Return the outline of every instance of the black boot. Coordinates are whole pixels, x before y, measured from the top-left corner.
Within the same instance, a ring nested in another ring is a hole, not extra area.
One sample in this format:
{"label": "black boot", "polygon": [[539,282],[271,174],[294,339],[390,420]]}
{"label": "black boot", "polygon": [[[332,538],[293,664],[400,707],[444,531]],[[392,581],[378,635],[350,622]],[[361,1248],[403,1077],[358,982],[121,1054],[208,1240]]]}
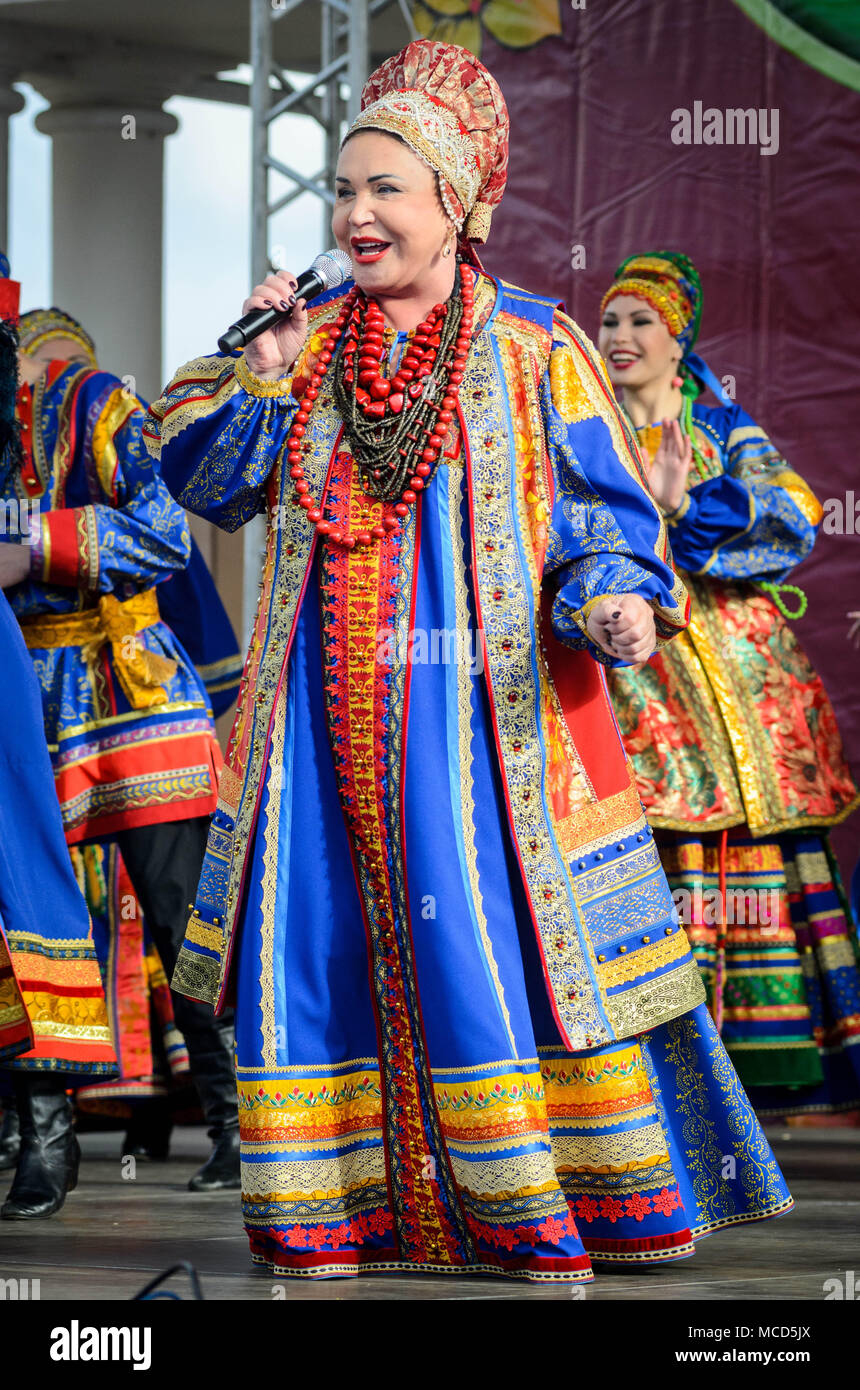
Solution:
{"label": "black boot", "polygon": [[151,1097],[133,1104],[132,1114],[123,1144],[122,1154],[145,1160],[162,1161],[167,1160],[172,1129],[172,1120],[170,1103],[166,1097]]}
{"label": "black boot", "polygon": [[2,1219],[24,1219],[50,1216],[61,1208],[68,1192],[74,1189],[77,1182],[80,1151],[72,1123],[72,1103],[66,1094],[64,1078],[52,1072],[16,1073],[15,1084],[21,1132],[21,1150],[11,1190],[0,1211]]}
{"label": "black boot", "polygon": [[198,1192],[241,1188],[238,1109],[233,1050],[234,1036],[232,1027],[217,1027],[212,1041],[218,1040],[217,1050],[198,1050],[186,1035],[193,1080],[199,1094],[205,1118],[209,1126],[208,1133],[213,1142],[213,1149],[205,1164],[189,1181],[189,1190]]}
{"label": "black boot", "polygon": [[20,1126],[17,1108],[14,1098],[6,1096],[3,1100],[3,1123],[0,1129],[0,1170],[14,1168],[17,1164],[20,1151]]}

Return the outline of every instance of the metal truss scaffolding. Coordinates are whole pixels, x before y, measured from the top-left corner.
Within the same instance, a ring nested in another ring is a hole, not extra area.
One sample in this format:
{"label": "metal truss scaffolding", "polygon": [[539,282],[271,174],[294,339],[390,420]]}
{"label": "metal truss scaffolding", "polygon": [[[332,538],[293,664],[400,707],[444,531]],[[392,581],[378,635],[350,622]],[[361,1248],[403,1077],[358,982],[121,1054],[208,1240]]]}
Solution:
{"label": "metal truss scaffolding", "polygon": [[[335,167],[344,121],[349,121],[357,111],[361,91],[370,69],[370,30],[372,18],[395,3],[399,6],[410,35],[416,35],[406,0],[250,0],[252,85],[251,92],[252,138],[251,261],[252,283],[261,281],[269,271],[268,244],[269,218],[307,191],[322,201],[322,245],[327,242]],[[324,167],[310,177],[270,154],[270,130],[274,121],[288,112],[308,114],[318,122],[324,133]],[[273,26],[301,7],[307,25],[319,24],[319,69],[297,86],[273,56]],[[269,171],[276,171],[294,185],[274,202],[269,201]]]}
{"label": "metal truss scaffolding", "polygon": [[[249,0],[252,68],[251,105],[252,148],[251,245],[251,284],[260,283],[274,267],[269,260],[269,219],[306,192],[319,199],[321,215],[321,247],[329,244],[335,168],[344,125],[358,109],[360,94],[370,70],[370,32],[373,18],[396,3],[411,37],[416,36],[407,0]],[[310,176],[274,157],[270,151],[270,131],[274,122],[289,112],[312,115],[324,132],[324,167]],[[274,58],[274,25],[299,10],[292,21],[319,28],[319,68],[297,84]],[[243,552],[243,628],[247,640],[252,629],[265,537],[265,523],[260,517],[245,528]],[[269,173],[275,171],[293,184],[285,194],[270,202]]]}

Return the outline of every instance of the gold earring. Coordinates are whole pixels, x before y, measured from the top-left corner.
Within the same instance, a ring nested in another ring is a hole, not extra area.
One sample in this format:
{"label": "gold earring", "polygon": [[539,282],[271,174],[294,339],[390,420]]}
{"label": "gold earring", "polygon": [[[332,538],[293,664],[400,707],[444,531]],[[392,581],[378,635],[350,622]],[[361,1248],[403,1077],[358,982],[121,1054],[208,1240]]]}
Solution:
{"label": "gold earring", "polygon": [[443,257],[449,257],[451,253],[451,243],[447,242],[443,248],[442,253]]}

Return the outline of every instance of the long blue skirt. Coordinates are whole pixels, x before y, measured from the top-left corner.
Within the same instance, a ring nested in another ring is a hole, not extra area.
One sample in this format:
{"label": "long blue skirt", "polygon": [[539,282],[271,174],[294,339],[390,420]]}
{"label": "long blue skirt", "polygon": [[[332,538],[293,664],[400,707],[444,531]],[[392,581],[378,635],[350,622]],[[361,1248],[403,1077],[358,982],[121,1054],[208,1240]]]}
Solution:
{"label": "long blue skirt", "polygon": [[18,623],[4,595],[0,592],[0,881],[0,1064],[5,1069],[63,1071],[72,1078],[115,1073],[116,1065],[87,907],[76,882],[67,848],[46,740],[38,682]]}

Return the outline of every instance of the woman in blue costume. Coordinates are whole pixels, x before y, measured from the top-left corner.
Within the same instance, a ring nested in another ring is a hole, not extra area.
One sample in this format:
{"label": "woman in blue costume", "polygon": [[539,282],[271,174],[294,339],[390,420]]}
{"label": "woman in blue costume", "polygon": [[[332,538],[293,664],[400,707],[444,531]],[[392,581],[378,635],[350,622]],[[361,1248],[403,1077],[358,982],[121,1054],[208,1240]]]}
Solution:
{"label": "woman in blue costume", "polygon": [[[639,789],[707,988],[714,1018],[758,1114],[853,1109],[860,1105],[860,981],[854,924],[826,830],[860,805],[828,695],[791,629],[783,595],[805,608],[805,597],[785,578],[811,551],[822,510],[812,492],[742,407],[725,396],[720,383],[694,349],[702,313],[702,287],[696,269],[684,254],[662,251],[627,257],[604,297],[600,347],[634,426],[671,534],[673,554],[695,603],[691,624],[682,637],[640,668],[614,671],[610,685],[625,742],[636,769]],[[716,406],[701,400],[705,387],[715,393]]]}
{"label": "woman in blue costume", "polygon": [[[191,535],[188,566],[172,571],[158,586],[159,613],[191,660],[207,692],[216,718],[230,709],[235,701],[242,668],[242,656],[230,620],[199,547]],[[21,316],[18,332],[20,350],[31,360],[45,367],[56,361],[72,362],[95,370],[99,368],[94,340],[81,323],[59,307],[34,309]]]}
{"label": "woman in blue costume", "polygon": [[0,686],[0,1052],[0,1066],[5,1072],[3,1092],[14,1092],[13,1128],[3,1136],[14,1178],[0,1214],[5,1219],[44,1217],[56,1212],[76,1183],[80,1154],[74,1131],[67,1088],[114,1074],[116,1063],[87,908],[74,876],[65,840],[42,723],[38,686],[19,627],[4,595],[0,592],[0,641],[4,678]]}
{"label": "woman in blue costume", "polygon": [[[200,873],[221,758],[209,702],[191,660],[159,613],[158,588],[187,563],[190,549],[187,518],[169,494],[147,454],[142,435],[145,409],[117,378],[96,368],[92,342],[78,324],[55,308],[28,313],[17,406],[24,459],[15,476],[0,480],[5,508],[29,504],[36,512],[28,554],[0,556],[0,579],[21,627],[42,691],[44,719],[68,845],[115,840],[162,958],[171,971],[183,934],[186,911]],[[177,998],[175,1008],[213,1145],[209,1159],[189,1183],[194,1191],[239,1185],[239,1143],[231,1015],[214,1020],[209,1010]]]}
{"label": "woman in blue costume", "polygon": [[[15,1089],[14,1130],[3,1134],[3,1166],[15,1167],[12,1187],[0,1211],[4,1219],[44,1218],[58,1210],[76,1183],[79,1157],[67,1087],[113,1073],[116,1065],[87,909],[72,873],[45,735],[38,682],[16,618],[0,591],[0,647],[3,675],[0,685],[0,1065],[5,1095]],[[8,265],[0,255],[0,474],[14,471],[21,462],[14,407],[17,382],[17,283],[8,279]],[[7,512],[0,545],[26,543],[28,535]]]}
{"label": "woman in blue costume", "polygon": [[[703,1005],[703,990],[655,852],[608,704],[602,666],[642,658],[685,626],[688,601],[668,562],[664,532],[594,349],[555,304],[483,274],[470,243],[484,240],[505,183],[508,134],[506,106],[494,78],[464,49],[418,40],[373,73],[340,154],[333,236],[353,258],[355,281],[257,339],[241,356],[201,358],[183,368],[151,411],[146,430],[168,484],[183,504],[231,531],[264,509],[271,517],[260,602],[202,877],[173,986],[219,1007],[235,991],[245,1221],[255,1262],[295,1277],[417,1272],[585,1282],[595,1261],[646,1264],[691,1254],[698,1234],[787,1210],[792,1201]],[[288,303],[294,280],[282,273],[257,288],[245,307]]]}
{"label": "woman in blue costume", "polygon": [[[93,925],[93,939],[105,985],[110,1020],[120,1076],[81,1088],[76,1098],[79,1106],[97,1110],[104,1103],[116,1114],[130,1104],[131,1125],[122,1142],[122,1153],[140,1158],[166,1157],[172,1124],[170,1099],[164,1082],[168,1074],[187,1071],[188,1057],[174,1018],[169,991],[164,985],[161,961],[117,845],[108,839],[70,847],[75,873],[87,901]],[[191,661],[216,718],[235,704],[243,664],[236,637],[200,549],[192,536],[187,567],[170,572],[157,586],[159,616]],[[57,306],[30,310],[21,317],[18,330],[20,350],[28,360],[46,370],[59,361],[99,371],[95,341],[80,322]],[[131,415],[125,429],[134,429],[141,415]],[[7,1111],[6,1124],[12,1126],[11,1112]],[[120,914],[121,897],[126,905]]]}

